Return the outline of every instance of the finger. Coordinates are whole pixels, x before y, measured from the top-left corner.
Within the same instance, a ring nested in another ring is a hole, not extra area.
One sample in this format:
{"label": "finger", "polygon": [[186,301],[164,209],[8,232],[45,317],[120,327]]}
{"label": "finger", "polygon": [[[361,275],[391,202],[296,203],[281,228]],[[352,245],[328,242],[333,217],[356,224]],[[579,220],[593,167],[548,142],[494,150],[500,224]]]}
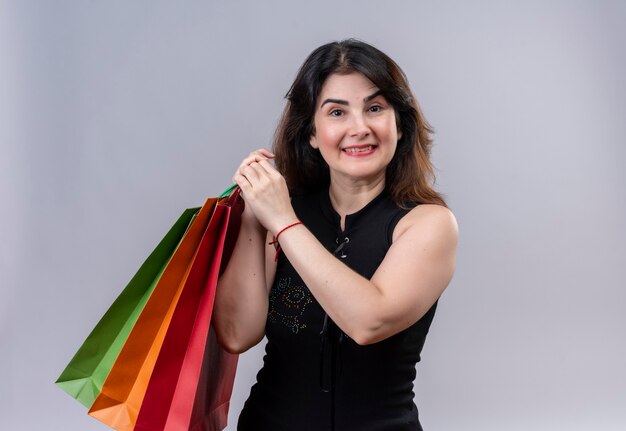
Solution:
{"label": "finger", "polygon": [[245,177],[252,186],[260,180],[262,176],[265,176],[264,172],[259,170],[258,163],[254,162],[249,165],[245,166],[241,171],[241,175]]}
{"label": "finger", "polygon": [[268,149],[261,148],[250,153],[241,163],[235,172],[241,175],[245,175],[244,172],[244,168],[254,163],[258,163],[262,161],[266,161],[274,158],[274,154],[267,150]]}
{"label": "finger", "polygon": [[259,154],[260,154],[267,158],[274,158],[275,156],[273,153],[268,150],[264,148],[257,150]]}
{"label": "finger", "polygon": [[255,180],[259,182],[263,181],[264,180],[269,180],[271,173],[266,170],[261,164],[263,162],[268,163],[264,161],[259,162],[256,162],[249,165],[249,169],[253,170],[256,175]]}
{"label": "finger", "polygon": [[251,155],[243,160],[238,169],[240,170],[246,166],[250,165],[254,163],[257,163],[264,160],[265,160],[269,159],[263,155],[259,154],[251,154]]}
{"label": "finger", "polygon": [[252,161],[258,161],[263,160],[268,158],[268,156],[262,153],[258,152],[252,152],[247,158],[247,160]]}
{"label": "finger", "polygon": [[234,183],[236,183],[244,193],[245,195],[245,192],[251,190],[252,186],[251,184],[245,176],[239,174],[235,174],[232,179]]}
{"label": "finger", "polygon": [[278,173],[278,172],[274,166],[266,159],[265,160],[259,161],[258,164],[260,166],[269,174],[272,175]]}
{"label": "finger", "polygon": [[265,157],[272,158],[274,157],[274,154],[272,152],[265,148],[260,148],[250,153],[250,155],[256,154],[261,155]]}
{"label": "finger", "polygon": [[256,164],[260,173],[261,174],[268,179],[275,180],[278,178],[282,178],[282,176],[269,161],[265,160]]}

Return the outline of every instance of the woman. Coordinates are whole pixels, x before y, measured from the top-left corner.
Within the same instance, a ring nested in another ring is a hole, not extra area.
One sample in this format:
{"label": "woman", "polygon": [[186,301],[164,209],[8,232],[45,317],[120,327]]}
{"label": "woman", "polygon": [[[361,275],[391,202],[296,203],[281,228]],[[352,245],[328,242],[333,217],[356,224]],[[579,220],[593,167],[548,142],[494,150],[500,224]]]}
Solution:
{"label": "woman", "polygon": [[412,390],[415,368],[438,301],[454,272],[458,225],[439,194],[430,187],[433,171],[429,156],[431,130],[419,110],[402,70],[385,53],[354,39],[319,46],[304,62],[288,94],[287,104],[275,136],[273,154],[261,148],[244,159],[233,177],[246,203],[235,251],[219,283],[213,323],[221,343],[231,352],[244,352],[267,336],[265,361],[239,419],[237,430],[359,430],[421,430]]}

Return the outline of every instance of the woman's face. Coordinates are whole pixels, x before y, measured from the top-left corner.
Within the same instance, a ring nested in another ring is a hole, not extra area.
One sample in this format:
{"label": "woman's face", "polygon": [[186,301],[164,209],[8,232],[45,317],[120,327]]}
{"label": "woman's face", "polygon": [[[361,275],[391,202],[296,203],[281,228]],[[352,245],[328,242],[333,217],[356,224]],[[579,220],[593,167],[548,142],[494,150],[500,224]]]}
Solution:
{"label": "woman's face", "polygon": [[310,140],[310,144],[320,152],[330,169],[331,179],[344,178],[350,180],[376,180],[385,175],[385,169],[392,159],[396,150],[397,142],[401,136],[397,128],[395,111],[372,82],[357,71],[349,74],[333,74],[328,77],[322,87],[317,103],[314,117],[315,133]]}

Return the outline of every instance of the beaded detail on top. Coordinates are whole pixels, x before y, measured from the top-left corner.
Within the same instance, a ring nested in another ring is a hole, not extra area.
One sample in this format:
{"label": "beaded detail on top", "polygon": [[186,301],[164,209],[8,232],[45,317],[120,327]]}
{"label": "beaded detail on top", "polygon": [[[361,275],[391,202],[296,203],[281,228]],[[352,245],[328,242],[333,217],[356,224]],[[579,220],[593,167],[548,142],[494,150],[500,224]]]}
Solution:
{"label": "beaded detail on top", "polygon": [[278,322],[290,328],[294,334],[298,334],[299,330],[307,327],[300,319],[305,312],[308,305],[313,302],[311,293],[305,285],[292,285],[291,277],[279,279],[270,293],[268,319],[274,323]]}

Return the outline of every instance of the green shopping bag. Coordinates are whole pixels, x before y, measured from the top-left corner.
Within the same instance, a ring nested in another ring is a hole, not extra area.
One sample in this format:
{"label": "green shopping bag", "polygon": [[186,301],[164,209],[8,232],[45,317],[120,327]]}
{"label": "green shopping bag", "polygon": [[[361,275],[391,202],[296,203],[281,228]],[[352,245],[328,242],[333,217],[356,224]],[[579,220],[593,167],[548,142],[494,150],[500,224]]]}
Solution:
{"label": "green shopping bag", "polygon": [[156,284],[191,222],[200,208],[186,209],[173,226],[142,265],[138,271],[89,335],[60,376],[56,382],[58,386],[88,408],[92,405],[130,332]]}

